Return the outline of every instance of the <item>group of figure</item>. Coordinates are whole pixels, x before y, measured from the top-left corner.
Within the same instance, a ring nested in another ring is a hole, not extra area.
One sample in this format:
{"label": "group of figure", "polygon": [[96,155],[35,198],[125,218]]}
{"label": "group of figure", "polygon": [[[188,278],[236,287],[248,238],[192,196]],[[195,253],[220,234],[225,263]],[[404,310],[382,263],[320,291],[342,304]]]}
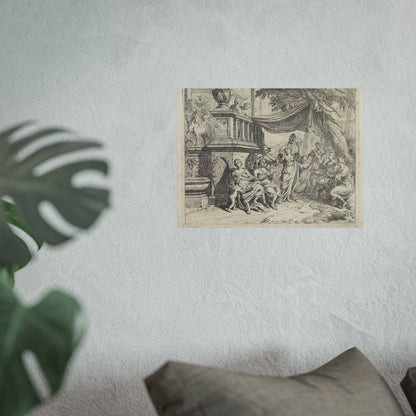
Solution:
{"label": "group of figure", "polygon": [[257,156],[252,164],[251,172],[245,167],[240,159],[234,159],[234,167],[231,171],[229,202],[225,208],[229,213],[237,206],[249,214],[252,209],[263,212],[265,208],[277,209],[277,203],[290,202],[296,199],[295,193],[306,195],[313,199],[320,199],[340,208],[348,208],[350,196],[353,190],[353,178],[349,168],[342,157],[337,158],[332,150],[326,150],[319,141],[315,144],[315,148],[306,156],[300,157],[296,135],[292,134],[284,147],[279,150],[276,159],[270,155],[270,148],[265,148],[262,154]]}

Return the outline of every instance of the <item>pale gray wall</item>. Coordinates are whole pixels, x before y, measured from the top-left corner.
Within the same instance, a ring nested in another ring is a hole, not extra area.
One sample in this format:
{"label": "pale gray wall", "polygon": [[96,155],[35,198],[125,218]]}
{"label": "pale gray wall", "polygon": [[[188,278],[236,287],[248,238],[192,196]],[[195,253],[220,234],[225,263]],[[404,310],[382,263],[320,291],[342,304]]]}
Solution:
{"label": "pale gray wall", "polygon": [[[3,0],[0,4],[0,119],[2,127],[27,118],[67,126],[103,140],[112,163],[113,207],[90,233],[57,250],[44,248],[36,261],[17,275],[17,288],[27,301],[36,299],[53,285],[68,289],[82,300],[90,320],[88,335],[72,366],[63,393],[34,415],[154,415],[141,379],[169,358],[257,373],[286,375],[311,369],[352,346],[358,346],[375,363],[395,389],[408,366],[416,364],[415,192],[416,116],[415,40],[416,4],[413,0],[371,1],[227,1]],[[364,87],[365,227],[360,229],[176,229],[176,88],[183,87]]]}

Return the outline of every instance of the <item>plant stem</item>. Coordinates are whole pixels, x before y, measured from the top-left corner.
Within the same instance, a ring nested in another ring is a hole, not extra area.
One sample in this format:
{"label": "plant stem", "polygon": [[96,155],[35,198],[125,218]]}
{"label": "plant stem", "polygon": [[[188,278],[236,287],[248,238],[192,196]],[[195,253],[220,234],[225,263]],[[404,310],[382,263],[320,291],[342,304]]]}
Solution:
{"label": "plant stem", "polygon": [[14,272],[11,267],[2,265],[0,265],[0,280],[4,281],[4,282],[12,288],[14,287],[15,281],[14,276]]}

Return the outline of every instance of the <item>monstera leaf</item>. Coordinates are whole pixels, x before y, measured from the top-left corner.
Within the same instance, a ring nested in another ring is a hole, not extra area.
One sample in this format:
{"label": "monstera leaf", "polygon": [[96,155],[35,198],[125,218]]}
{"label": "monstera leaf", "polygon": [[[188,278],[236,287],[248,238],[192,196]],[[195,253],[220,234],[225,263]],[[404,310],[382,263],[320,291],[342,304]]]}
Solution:
{"label": "monstera leaf", "polygon": [[[42,242],[37,239],[22,223],[17,214],[15,205],[6,201],[0,201],[0,212],[3,211],[6,217],[7,222],[15,227],[19,229],[31,237],[36,244],[37,248],[40,249]],[[13,265],[3,266],[8,273],[7,278],[14,287],[14,272],[24,265],[17,262]],[[10,233],[9,229],[5,229],[6,233]],[[2,238],[0,233],[0,247]],[[22,248],[25,249],[25,247]]]}
{"label": "monstera leaf", "polygon": [[31,307],[27,307],[20,303],[7,283],[5,268],[0,270],[0,415],[15,416],[21,416],[42,400],[32,385],[31,378],[26,369],[22,356],[25,351],[31,351],[35,356],[49,387],[51,396],[58,390],[62,382],[66,367],[75,349],[81,341],[85,326],[85,318],[77,301],[67,294],[57,291],[50,292],[37,304]]}
{"label": "monstera leaf", "polygon": [[[12,225],[24,231],[35,240],[38,246],[44,242],[53,245],[62,243],[72,237],[61,232],[42,216],[39,210],[40,204],[45,201],[51,203],[66,221],[72,225],[82,229],[89,228],[108,204],[108,190],[91,187],[75,187],[72,183],[73,176],[83,171],[92,170],[107,174],[107,164],[104,160],[91,159],[57,164],[57,157],[73,152],[100,147],[101,145],[95,141],[63,140],[45,144],[43,138],[71,132],[60,128],[45,128],[18,138],[14,137],[29,123],[22,123],[0,133],[0,199],[2,203],[0,207],[0,265],[16,268],[23,267],[32,257],[25,241],[16,234],[10,226]],[[54,162],[51,168],[42,173],[38,172],[50,162]]]}

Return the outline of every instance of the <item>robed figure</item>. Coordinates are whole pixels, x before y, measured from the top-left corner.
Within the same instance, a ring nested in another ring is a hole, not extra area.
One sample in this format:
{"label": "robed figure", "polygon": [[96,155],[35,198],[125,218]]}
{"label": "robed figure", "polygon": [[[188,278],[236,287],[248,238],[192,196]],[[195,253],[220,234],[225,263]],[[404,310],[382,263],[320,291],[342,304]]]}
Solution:
{"label": "robed figure", "polygon": [[289,139],[288,144],[280,150],[278,156],[279,162],[283,165],[281,173],[280,182],[280,191],[281,201],[286,201],[290,202],[293,193],[299,178],[299,168],[298,164],[299,156],[299,148],[296,142],[296,135],[292,133]]}

